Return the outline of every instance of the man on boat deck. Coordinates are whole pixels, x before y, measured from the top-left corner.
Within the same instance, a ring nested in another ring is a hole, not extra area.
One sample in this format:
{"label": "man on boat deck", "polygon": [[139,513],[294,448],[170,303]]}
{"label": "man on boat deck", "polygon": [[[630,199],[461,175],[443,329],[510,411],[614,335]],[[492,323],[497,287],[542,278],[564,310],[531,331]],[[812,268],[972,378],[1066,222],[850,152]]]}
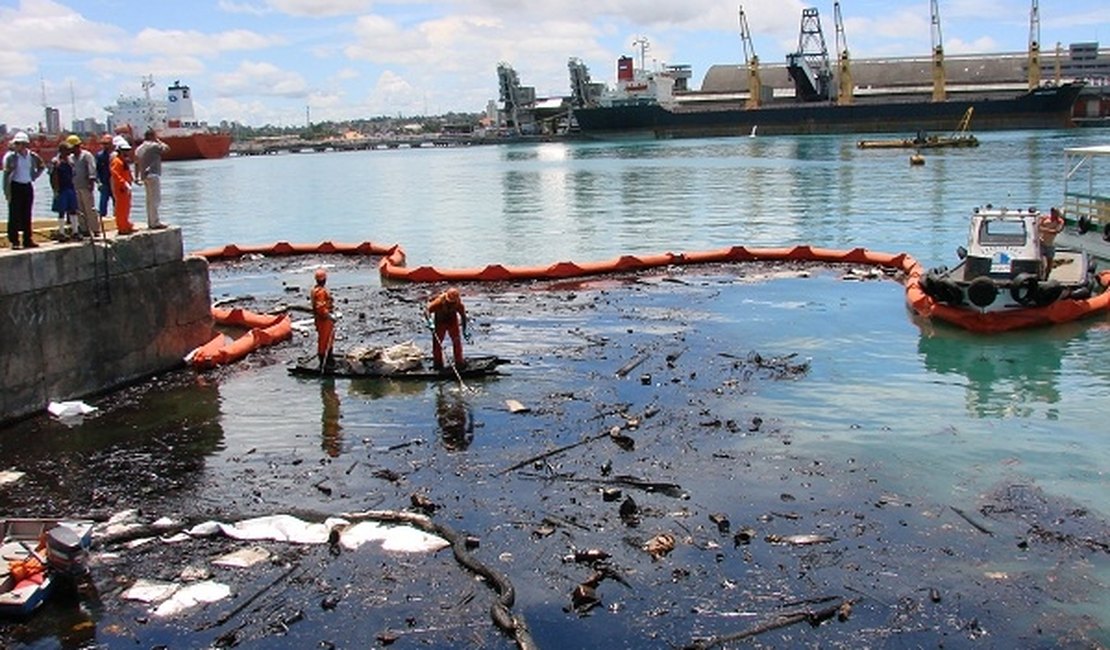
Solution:
{"label": "man on boat deck", "polygon": [[327,276],[326,270],[322,267],[316,269],[315,274],[316,285],[311,291],[311,302],[314,319],[314,323],[318,336],[317,354],[321,368],[334,362],[332,346],[334,342],[334,327],[333,300],[326,286]]}
{"label": "man on boat deck", "polygon": [[[427,305],[425,315],[429,325],[433,332],[433,361],[435,370],[441,370],[443,366],[443,358],[442,343],[445,335],[450,335],[452,342],[452,348],[454,364],[457,369],[464,366],[464,361],[461,337],[467,337],[467,318],[466,311],[457,288],[452,287],[433,298]],[[460,338],[460,325],[462,334]]]}
{"label": "man on boat deck", "polygon": [[1058,208],[1053,207],[1048,215],[1043,215],[1038,219],[1037,226],[1042,262],[1042,279],[1046,279],[1052,271],[1055,249],[1054,243],[1056,236],[1065,228],[1065,222],[1062,214]]}

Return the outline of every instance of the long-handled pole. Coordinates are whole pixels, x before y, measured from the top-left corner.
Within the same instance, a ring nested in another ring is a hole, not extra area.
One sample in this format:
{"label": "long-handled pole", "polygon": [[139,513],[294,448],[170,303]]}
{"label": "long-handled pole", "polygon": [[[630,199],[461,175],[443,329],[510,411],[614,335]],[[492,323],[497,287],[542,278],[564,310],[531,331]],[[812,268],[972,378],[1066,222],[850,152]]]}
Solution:
{"label": "long-handled pole", "polygon": [[[460,385],[460,389],[464,392],[470,392],[470,389],[465,384],[457,367],[454,362],[453,355],[449,365],[450,365]],[[435,332],[434,325],[433,327],[433,335],[437,340],[439,344],[441,352],[446,357],[446,351],[444,348],[444,340]]]}

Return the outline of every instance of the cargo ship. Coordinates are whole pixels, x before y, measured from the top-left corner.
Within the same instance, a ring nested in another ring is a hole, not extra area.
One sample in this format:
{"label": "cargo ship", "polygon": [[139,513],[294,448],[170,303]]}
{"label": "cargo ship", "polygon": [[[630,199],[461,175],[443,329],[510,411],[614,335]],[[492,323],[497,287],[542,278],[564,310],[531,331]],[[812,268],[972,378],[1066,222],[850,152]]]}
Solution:
{"label": "cargo ship", "polygon": [[646,38],[635,41],[640,50],[638,68],[631,56],[621,56],[617,63],[617,82],[614,88],[590,82],[588,70],[575,58],[569,64],[574,122],[583,135],[601,137],[623,136],[688,137],[951,131],[968,111],[974,111],[976,131],[1069,128],[1087,112],[1079,98],[1093,72],[1100,56],[1097,43],[1073,44],[1069,52],[1041,53],[1039,45],[1039,14],[1033,2],[1028,53],[944,56],[937,2],[932,2],[933,51],[927,56],[850,61],[838,2],[834,4],[837,47],[830,57],[816,8],[803,8],[798,50],[788,53],[784,64],[761,66],[741,7],[740,26],[744,63],[710,66],[699,91],[689,90],[690,65],[666,65],[653,71],[645,69]]}
{"label": "cargo ship", "polygon": [[163,160],[187,160],[224,158],[229,154],[232,138],[231,134],[214,131],[204,123],[196,121],[190,88],[177,81],[168,87],[167,100],[161,101],[151,99],[150,90],[154,85],[151,77],[145,77],[142,83],[143,97],[120,97],[115,105],[104,108],[109,112],[109,129],[117,133],[124,133],[133,141],[141,140],[146,130],[152,128],[158,133],[158,137],[170,147]]}

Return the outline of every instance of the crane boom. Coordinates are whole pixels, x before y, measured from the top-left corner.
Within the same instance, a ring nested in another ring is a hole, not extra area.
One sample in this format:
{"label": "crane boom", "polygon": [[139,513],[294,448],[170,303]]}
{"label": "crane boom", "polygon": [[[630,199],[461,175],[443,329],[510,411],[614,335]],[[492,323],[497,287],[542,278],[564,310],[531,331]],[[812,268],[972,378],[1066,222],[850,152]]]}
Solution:
{"label": "crane boom", "polygon": [[933,80],[934,84],[932,98],[935,103],[945,101],[946,97],[945,86],[946,82],[944,65],[943,42],[940,23],[938,0],[931,0],[931,23]]}
{"label": "crane boom", "polygon": [[753,45],[745,14],[741,4],[739,11],[739,25],[745,63],[748,70],[749,81],[748,85],[749,97],[746,104],[748,108],[758,108],[761,104],[762,89],[759,68],[759,60]]}
{"label": "crane boom", "polygon": [[839,1],[834,2],[835,44],[838,57],[838,91],[837,100],[839,105],[849,105],[853,103],[853,83],[850,70],[850,61]]}
{"label": "crane boom", "polygon": [[1030,15],[1030,26],[1028,52],[1028,84],[1029,90],[1034,90],[1040,85],[1041,75],[1040,52],[1040,30],[1039,9],[1037,0],[1032,0]]}

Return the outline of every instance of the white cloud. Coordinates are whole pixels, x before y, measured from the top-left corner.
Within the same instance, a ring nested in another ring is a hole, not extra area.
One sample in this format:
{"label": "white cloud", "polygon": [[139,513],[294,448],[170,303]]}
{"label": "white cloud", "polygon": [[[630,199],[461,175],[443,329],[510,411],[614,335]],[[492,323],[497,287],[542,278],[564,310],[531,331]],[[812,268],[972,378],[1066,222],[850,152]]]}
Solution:
{"label": "white cloud", "polygon": [[29,49],[33,50],[52,49],[68,52],[89,53],[116,51],[125,35],[123,31],[109,24],[94,22],[65,6],[51,0],[21,0],[18,8],[0,7],[0,25],[4,26],[5,37],[0,40],[0,52],[9,57],[10,53]]}
{"label": "white cloud", "polygon": [[176,30],[164,30],[149,28],[139,31],[134,40],[134,49],[141,53],[171,53],[177,55],[185,54],[198,56],[213,57],[228,51],[264,49],[282,43],[282,38],[265,36],[249,30],[234,30],[209,34],[196,31]]}
{"label": "white cloud", "polygon": [[308,84],[300,74],[282,69],[271,63],[254,61],[244,61],[232,72],[213,75],[214,86],[219,94],[224,96],[253,95],[298,98],[308,96]]}
{"label": "white cloud", "polygon": [[268,0],[268,5],[275,10],[284,13],[297,16],[315,17],[353,15],[367,10],[372,5],[371,0]]}
{"label": "white cloud", "polygon": [[219,0],[217,7],[222,11],[233,14],[242,14],[258,16],[266,15],[271,12],[270,7],[251,4],[244,2],[235,2],[231,0]]}

